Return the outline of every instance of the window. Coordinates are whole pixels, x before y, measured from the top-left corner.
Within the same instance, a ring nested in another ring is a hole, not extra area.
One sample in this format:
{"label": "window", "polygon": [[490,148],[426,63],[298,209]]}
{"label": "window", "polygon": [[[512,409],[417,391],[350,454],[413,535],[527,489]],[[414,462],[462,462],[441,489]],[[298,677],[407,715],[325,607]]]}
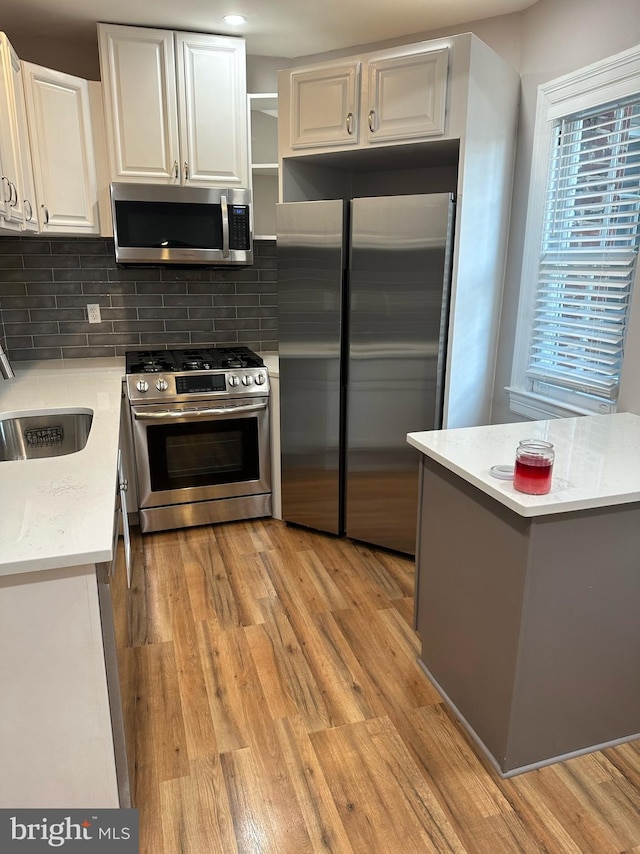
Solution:
{"label": "window", "polygon": [[512,384],[509,390],[512,410],[538,419],[556,415],[615,411],[640,240],[640,81],[630,79],[629,64],[638,65],[640,53],[628,52],[547,85],[540,89],[521,294],[521,299]]}
{"label": "window", "polygon": [[528,356],[527,373],[535,392],[542,383],[558,390],[569,389],[602,401],[616,401],[630,299],[640,236],[640,97],[631,102],[609,105],[559,120],[554,124],[537,283],[536,305]]}

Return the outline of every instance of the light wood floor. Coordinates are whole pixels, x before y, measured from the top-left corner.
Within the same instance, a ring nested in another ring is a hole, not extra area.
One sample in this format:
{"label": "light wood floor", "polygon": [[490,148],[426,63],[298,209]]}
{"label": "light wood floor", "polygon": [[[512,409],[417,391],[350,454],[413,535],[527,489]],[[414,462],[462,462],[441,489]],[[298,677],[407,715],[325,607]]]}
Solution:
{"label": "light wood floor", "polygon": [[344,854],[404,854],[434,852],[593,854],[640,851],[640,741],[502,781],[485,762],[417,665],[418,642],[412,630],[413,563],[397,555],[298,529],[270,519],[144,535],[138,539],[136,568],[126,614],[122,578],[114,586],[119,635],[121,676],[135,805],[140,809],[141,854],[304,854],[311,851]]}

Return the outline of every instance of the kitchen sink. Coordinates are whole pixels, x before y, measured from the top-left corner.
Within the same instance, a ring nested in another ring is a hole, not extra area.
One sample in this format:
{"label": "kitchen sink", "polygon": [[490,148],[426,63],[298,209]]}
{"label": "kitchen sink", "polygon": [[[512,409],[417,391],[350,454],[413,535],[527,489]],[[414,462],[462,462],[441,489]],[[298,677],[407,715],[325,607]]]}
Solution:
{"label": "kitchen sink", "polygon": [[89,410],[51,410],[35,414],[23,413],[0,418],[0,461],[9,461],[39,459],[67,455],[81,451],[87,443],[93,419],[93,412]]}

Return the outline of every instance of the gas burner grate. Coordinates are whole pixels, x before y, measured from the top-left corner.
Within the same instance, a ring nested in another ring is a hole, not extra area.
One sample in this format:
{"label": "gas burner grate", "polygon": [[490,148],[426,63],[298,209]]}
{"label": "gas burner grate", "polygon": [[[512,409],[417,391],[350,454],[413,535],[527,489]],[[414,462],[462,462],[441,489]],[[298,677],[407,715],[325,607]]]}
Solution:
{"label": "gas burner grate", "polygon": [[219,348],[211,352],[216,353],[221,367],[226,368],[259,367],[264,365],[262,358],[246,347],[239,346],[235,348]]}
{"label": "gas burner grate", "polygon": [[169,351],[158,350],[132,351],[126,353],[126,371],[128,374],[133,373],[152,373],[165,372],[175,370],[174,364]]}

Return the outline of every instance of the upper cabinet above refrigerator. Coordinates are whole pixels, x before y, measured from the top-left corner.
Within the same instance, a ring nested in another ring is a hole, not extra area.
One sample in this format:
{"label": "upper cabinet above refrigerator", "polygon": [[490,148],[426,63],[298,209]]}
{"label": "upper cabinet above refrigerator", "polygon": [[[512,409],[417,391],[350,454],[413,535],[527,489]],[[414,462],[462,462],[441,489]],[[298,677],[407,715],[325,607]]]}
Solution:
{"label": "upper cabinet above refrigerator", "polygon": [[428,137],[443,133],[447,85],[448,47],[433,50],[404,48],[405,52],[393,51],[369,55],[368,59],[338,64],[324,64],[318,67],[292,72],[290,78],[291,114],[290,143],[292,149],[322,146],[373,144],[383,141]]}
{"label": "upper cabinet above refrigerator", "polygon": [[246,61],[245,42],[242,38],[115,25],[98,24],[101,73],[104,90],[105,120],[111,180],[123,182],[209,186],[249,187],[246,99]]}

